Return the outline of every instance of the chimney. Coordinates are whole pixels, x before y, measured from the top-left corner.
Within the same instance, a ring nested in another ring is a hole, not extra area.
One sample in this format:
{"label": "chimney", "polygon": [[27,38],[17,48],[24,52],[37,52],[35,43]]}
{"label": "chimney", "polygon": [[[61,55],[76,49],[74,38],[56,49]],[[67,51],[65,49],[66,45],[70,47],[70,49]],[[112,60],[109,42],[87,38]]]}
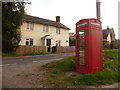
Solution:
{"label": "chimney", "polygon": [[107,28],[108,31],[110,29],[108,25]]}
{"label": "chimney", "polygon": [[101,15],[100,10],[100,4],[101,4],[100,0],[96,0],[96,10],[97,14],[96,12],[97,16],[97,19],[100,20],[101,20],[101,16],[100,13]]}
{"label": "chimney", "polygon": [[56,22],[60,23],[60,16],[56,16]]}

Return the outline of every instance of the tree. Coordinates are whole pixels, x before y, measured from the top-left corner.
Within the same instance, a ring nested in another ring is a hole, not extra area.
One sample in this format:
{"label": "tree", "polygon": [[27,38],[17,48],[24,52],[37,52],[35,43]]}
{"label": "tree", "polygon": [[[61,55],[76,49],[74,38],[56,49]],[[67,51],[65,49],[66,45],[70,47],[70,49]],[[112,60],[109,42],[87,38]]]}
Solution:
{"label": "tree", "polygon": [[20,31],[20,27],[22,24],[23,19],[25,14],[25,5],[28,3],[24,2],[3,2],[2,5],[2,51],[5,52],[12,52],[17,48],[20,41],[21,35]]}
{"label": "tree", "polygon": [[75,46],[75,38],[69,38],[69,46]]}

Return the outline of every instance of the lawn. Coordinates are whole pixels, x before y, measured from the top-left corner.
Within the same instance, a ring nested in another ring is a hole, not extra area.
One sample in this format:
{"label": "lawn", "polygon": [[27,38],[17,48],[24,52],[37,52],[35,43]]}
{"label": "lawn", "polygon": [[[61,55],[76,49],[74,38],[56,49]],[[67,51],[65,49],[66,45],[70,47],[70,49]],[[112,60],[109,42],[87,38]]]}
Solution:
{"label": "lawn", "polygon": [[66,73],[69,72],[76,72],[75,69],[75,57],[73,56],[71,56],[67,58],[63,59],[59,61],[49,63],[42,66],[42,67],[45,71],[44,75],[51,86],[57,88],[77,88],[77,87],[79,88],[89,86],[95,86],[111,84],[116,82],[120,82],[120,79],[118,79],[119,76],[118,75],[119,72],[120,74],[120,70],[118,70],[118,50],[112,49],[114,50],[104,50],[103,53],[104,56],[103,61],[104,62],[103,66],[104,68],[102,72],[98,72],[93,74],[83,74],[80,76],[73,75],[71,76],[67,76]]}

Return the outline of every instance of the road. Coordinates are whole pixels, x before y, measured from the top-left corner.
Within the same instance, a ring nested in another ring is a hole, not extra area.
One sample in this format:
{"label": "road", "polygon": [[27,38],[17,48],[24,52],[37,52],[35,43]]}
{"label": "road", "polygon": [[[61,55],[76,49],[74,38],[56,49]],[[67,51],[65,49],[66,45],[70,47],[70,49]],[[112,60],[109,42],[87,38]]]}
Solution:
{"label": "road", "polygon": [[50,60],[54,61],[52,60],[56,61],[54,60],[59,60],[69,56],[73,56],[76,54],[72,53],[60,53],[62,54],[58,54],[46,55],[41,55],[31,56],[27,56],[13,57],[3,57],[2,61],[3,65],[3,66],[10,65],[23,64],[35,62],[39,62],[47,60],[52,61]]}
{"label": "road", "polygon": [[[5,57],[2,59],[2,63],[3,63],[0,67],[1,69],[2,67],[2,87],[5,88],[34,88],[32,87],[37,88],[42,88],[47,86],[45,86],[36,84],[39,83],[45,81],[44,79],[43,81],[43,72],[41,68],[42,65],[47,63],[50,62],[59,60],[69,56],[73,56],[75,54],[73,53],[61,53],[63,54],[58,54],[44,55],[28,56],[12,57]],[[35,86],[31,85],[31,82],[32,84],[34,80],[35,81],[36,85]],[[36,75],[39,75],[39,80],[38,77]]]}
{"label": "road", "polygon": [[[31,56],[13,57],[7,57],[3,58],[3,63],[0,67],[1,68],[2,66],[2,87],[5,88],[51,88],[51,86],[47,85],[45,86],[42,84],[43,82],[46,83],[46,80],[45,80],[43,72],[44,72],[41,68],[42,65],[49,62],[54,61],[56,61],[64,58],[70,56],[74,56],[74,54],[72,53],[67,54],[65,53],[66,54],[62,53],[64,54],[60,54],[44,55]],[[102,86],[99,88],[118,88],[118,83],[116,83],[112,85]],[[88,87],[91,88],[97,88],[95,87]]]}

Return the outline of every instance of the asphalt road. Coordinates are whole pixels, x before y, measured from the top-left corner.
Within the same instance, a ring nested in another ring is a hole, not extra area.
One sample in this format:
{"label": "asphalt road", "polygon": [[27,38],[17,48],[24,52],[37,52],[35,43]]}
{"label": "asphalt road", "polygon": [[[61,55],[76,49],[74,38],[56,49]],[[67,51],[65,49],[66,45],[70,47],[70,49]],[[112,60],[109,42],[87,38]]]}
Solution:
{"label": "asphalt road", "polygon": [[[0,78],[0,81],[2,81],[2,87],[5,88],[31,88],[31,84],[28,83],[35,81],[38,81],[37,77],[32,75],[33,76],[29,76],[32,74],[30,73],[36,73],[40,75],[39,80],[42,82],[41,80],[45,81],[43,79],[43,74],[42,74],[43,72],[41,68],[42,65],[50,62],[59,60],[69,56],[74,56],[74,53],[64,53],[62,54],[58,54],[44,55],[30,56],[14,57],[6,57],[2,58],[2,66],[1,64],[0,68],[2,68],[2,78]],[[34,86],[38,88],[43,88],[43,86],[37,84],[35,84],[39,86]],[[22,76],[20,77],[16,76],[18,75]]]}
{"label": "asphalt road", "polygon": [[3,57],[2,60],[2,66],[10,65],[23,64],[35,62],[38,62],[48,60],[50,61],[53,60],[51,61],[55,60],[59,60],[69,56],[73,56],[76,54],[72,53],[60,53],[62,54],[57,54],[45,55],[41,55],[31,56],[27,56],[13,57]]}

